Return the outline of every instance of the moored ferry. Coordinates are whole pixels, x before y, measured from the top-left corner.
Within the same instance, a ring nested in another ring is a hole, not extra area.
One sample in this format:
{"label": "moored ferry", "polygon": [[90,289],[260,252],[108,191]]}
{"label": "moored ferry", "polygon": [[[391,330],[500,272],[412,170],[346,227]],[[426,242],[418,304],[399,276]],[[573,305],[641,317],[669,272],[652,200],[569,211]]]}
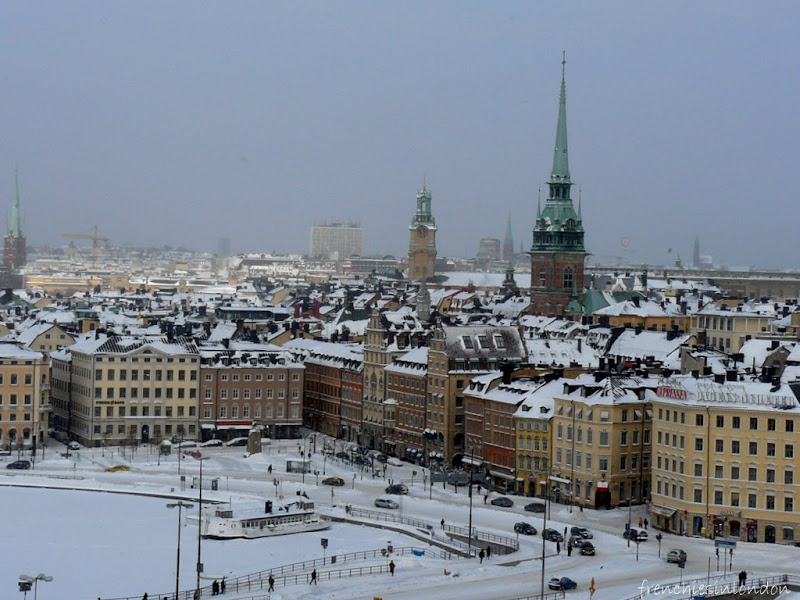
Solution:
{"label": "moored ferry", "polygon": [[301,500],[274,507],[272,501],[266,500],[262,509],[223,507],[216,507],[213,516],[203,520],[203,537],[219,539],[242,538],[255,538],[315,531],[326,529],[330,526],[329,521],[316,512],[313,501]]}

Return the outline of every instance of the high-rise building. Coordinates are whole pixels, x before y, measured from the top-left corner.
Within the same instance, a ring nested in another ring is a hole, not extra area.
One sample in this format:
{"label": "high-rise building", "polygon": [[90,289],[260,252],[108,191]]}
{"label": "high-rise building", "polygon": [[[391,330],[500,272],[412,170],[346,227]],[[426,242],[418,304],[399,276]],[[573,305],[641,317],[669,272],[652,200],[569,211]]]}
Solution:
{"label": "high-rise building", "polygon": [[413,280],[425,280],[435,275],[436,248],[435,241],[437,229],[431,210],[432,195],[424,183],[423,187],[416,196],[416,211],[409,227],[410,235],[408,269],[407,276]]}
{"label": "high-rise building", "polygon": [[7,231],[4,240],[3,265],[7,270],[15,270],[26,264],[26,240],[22,231],[18,177],[15,173],[15,194],[7,227]]}
{"label": "high-rise building", "polygon": [[355,223],[333,223],[324,225],[316,225],[311,227],[311,246],[310,250],[311,256],[334,260],[344,260],[354,256],[361,256],[363,252],[363,229]]}
{"label": "high-rise building", "polygon": [[549,196],[543,209],[540,200],[537,209],[537,216],[533,231],[533,243],[529,253],[531,260],[531,312],[558,315],[579,313],[574,306],[568,307],[583,289],[585,260],[587,255],[584,245],[584,229],[582,223],[580,204],[576,213],[570,196],[571,182],[568,159],[565,72],[565,59],[562,59],[562,77],[553,164],[549,184]]}

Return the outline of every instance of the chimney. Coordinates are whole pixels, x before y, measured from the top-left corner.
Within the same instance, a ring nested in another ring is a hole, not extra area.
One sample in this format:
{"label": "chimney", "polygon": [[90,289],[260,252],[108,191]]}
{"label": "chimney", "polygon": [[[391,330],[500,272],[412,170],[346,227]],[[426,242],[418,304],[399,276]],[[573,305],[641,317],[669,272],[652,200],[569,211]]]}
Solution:
{"label": "chimney", "polygon": [[726,372],[726,381],[732,382],[736,382],[737,380],[737,373],[738,373],[737,369],[733,368],[731,369],[727,369]]}
{"label": "chimney", "polygon": [[509,362],[504,362],[501,364],[502,378],[502,384],[510,384],[512,380],[512,375],[514,371],[514,365]]}
{"label": "chimney", "polygon": [[633,296],[632,300],[634,305],[637,307],[640,307],[640,298],[637,294],[637,296]]}
{"label": "chimney", "polygon": [[691,373],[692,378],[698,379],[700,375],[700,371],[698,370],[692,370]]}
{"label": "chimney", "polygon": [[770,350],[773,351],[778,349],[779,344],[778,340],[773,340],[771,341]]}

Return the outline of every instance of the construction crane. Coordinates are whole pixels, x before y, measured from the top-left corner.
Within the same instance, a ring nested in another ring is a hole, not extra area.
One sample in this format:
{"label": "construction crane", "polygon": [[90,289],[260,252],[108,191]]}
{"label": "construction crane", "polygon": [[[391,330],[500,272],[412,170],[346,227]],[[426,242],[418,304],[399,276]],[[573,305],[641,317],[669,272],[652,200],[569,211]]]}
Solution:
{"label": "construction crane", "polygon": [[62,236],[67,238],[80,239],[88,239],[92,240],[92,261],[97,262],[100,246],[100,242],[108,242],[110,238],[106,237],[100,236],[98,232],[98,227],[95,225],[93,229],[93,235],[83,234],[79,234],[63,233]]}

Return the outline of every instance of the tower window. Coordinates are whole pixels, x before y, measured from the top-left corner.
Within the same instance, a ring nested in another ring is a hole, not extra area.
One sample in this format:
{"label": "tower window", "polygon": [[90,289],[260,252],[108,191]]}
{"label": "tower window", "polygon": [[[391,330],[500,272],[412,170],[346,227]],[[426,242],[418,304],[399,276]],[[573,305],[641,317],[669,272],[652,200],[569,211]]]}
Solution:
{"label": "tower window", "polygon": [[547,275],[546,268],[545,270],[544,268],[540,270],[539,275],[539,286],[541,287],[545,287],[547,282]]}
{"label": "tower window", "polygon": [[571,267],[566,267],[564,271],[564,288],[573,288],[573,271]]}

